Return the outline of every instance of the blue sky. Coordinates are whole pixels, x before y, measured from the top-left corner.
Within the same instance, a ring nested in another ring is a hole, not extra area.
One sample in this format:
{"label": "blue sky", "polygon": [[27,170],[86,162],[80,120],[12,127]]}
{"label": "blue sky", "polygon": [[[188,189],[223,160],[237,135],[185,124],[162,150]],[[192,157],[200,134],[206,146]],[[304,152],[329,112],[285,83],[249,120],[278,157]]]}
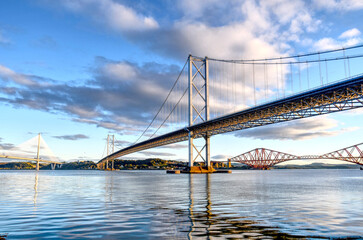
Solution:
{"label": "blue sky", "polygon": [[[134,142],[148,124],[165,98],[189,54],[219,58],[238,59],[262,58],[311,52],[362,44],[362,25],[363,3],[359,0],[264,1],[214,0],[149,1],[113,0],[14,0],[0,2],[0,112],[0,144],[3,150],[19,144],[41,132],[54,153],[63,160],[100,159],[104,151],[107,134],[114,134],[122,148]],[[362,142],[363,132],[362,128],[363,112],[358,110],[296,121],[218,136],[212,137],[212,160],[224,159],[228,156],[234,156],[257,147],[264,147],[294,154],[320,154]],[[181,143],[172,146],[153,149],[127,156],[132,159],[155,157],[187,160],[187,150]]]}

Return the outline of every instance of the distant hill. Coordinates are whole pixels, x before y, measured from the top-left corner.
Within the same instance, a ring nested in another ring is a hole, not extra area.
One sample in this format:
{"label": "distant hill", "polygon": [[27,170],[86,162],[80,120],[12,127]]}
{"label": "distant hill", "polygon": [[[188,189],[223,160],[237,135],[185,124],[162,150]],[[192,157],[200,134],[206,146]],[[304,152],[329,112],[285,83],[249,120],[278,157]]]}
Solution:
{"label": "distant hill", "polygon": [[[95,169],[98,167],[97,166],[94,162],[90,161],[86,161],[82,162],[75,162],[63,163],[61,168],[57,168],[57,170],[72,170]],[[0,163],[0,169],[19,170],[28,170],[35,169],[36,167],[36,163],[28,162],[10,162],[8,163]],[[50,164],[48,164],[40,163],[40,170],[50,170],[51,168]]]}
{"label": "distant hill", "polygon": [[313,164],[303,165],[296,165],[292,164],[284,165],[276,165],[272,168],[277,169],[359,169],[360,167],[359,165],[355,164],[334,164],[316,163],[311,163]]}
{"label": "distant hill", "polygon": [[[152,159],[138,160],[124,160],[116,159],[114,162],[114,168],[117,169],[163,169],[182,168],[187,166],[187,162],[182,162],[170,160],[164,160],[157,158],[150,158]],[[79,161],[75,162],[67,162],[62,164],[61,168],[57,168],[57,170],[84,170],[97,169],[96,163],[89,161]],[[36,165],[35,163],[25,162],[11,162],[7,163],[0,163],[0,169],[11,169],[15,170],[24,169],[35,169]],[[46,164],[40,163],[40,170],[50,170],[51,168],[50,164]],[[109,168],[111,168],[111,161],[109,161]]]}
{"label": "distant hill", "polygon": [[[139,160],[124,160],[116,159],[114,162],[114,167],[117,169],[170,169],[183,168],[187,166],[187,163],[185,162],[176,161],[172,160],[164,160],[157,158],[149,158],[151,159]],[[110,167],[110,162],[109,165]]]}
{"label": "distant hill", "polygon": [[35,163],[27,162],[11,162],[7,163],[0,163],[0,169],[12,169],[16,170],[25,169],[35,169],[36,165]]}
{"label": "distant hill", "polygon": [[[57,170],[86,170],[97,169],[97,165],[92,161],[84,161],[80,162],[69,162],[62,164],[61,168],[57,168]],[[50,165],[48,165],[41,168],[42,169],[51,169]]]}

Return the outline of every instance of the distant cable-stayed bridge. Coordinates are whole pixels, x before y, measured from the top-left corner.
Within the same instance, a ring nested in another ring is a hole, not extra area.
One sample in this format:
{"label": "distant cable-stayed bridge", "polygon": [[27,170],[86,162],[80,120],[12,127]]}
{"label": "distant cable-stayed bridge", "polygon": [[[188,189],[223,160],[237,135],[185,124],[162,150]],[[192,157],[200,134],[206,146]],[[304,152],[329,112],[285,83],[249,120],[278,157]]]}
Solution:
{"label": "distant cable-stayed bridge", "polygon": [[[210,137],[214,135],[272,124],[363,107],[363,45],[328,51],[264,59],[240,60],[227,60],[189,56],[174,84],[154,117],[150,119],[150,123],[134,144],[108,155],[99,161],[98,166],[108,168],[108,161],[132,153],[155,147],[188,140],[189,144],[189,166],[192,167],[194,162],[200,160],[204,161],[207,167],[210,168]],[[202,148],[195,142],[203,140]]]}
{"label": "distant cable-stayed bridge", "polygon": [[[19,145],[7,150],[0,150],[0,159],[13,160],[19,160],[31,162],[36,162],[36,170],[39,170],[39,162],[47,163],[51,164],[51,168],[54,170],[57,164],[63,164],[59,160],[54,154],[39,133],[38,136],[31,139]],[[33,155],[33,158],[29,157]]]}

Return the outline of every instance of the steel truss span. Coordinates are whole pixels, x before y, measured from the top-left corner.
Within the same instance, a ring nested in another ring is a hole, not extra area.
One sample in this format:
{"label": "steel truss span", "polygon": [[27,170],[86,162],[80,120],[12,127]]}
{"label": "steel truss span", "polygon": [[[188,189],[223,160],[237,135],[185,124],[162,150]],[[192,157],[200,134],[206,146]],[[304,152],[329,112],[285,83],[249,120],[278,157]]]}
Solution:
{"label": "steel truss span", "polygon": [[328,159],[339,160],[357,164],[363,165],[363,143],[355,145],[322,155],[309,155],[299,156],[267,149],[263,148],[257,148],[248,152],[242,154],[229,159],[229,162],[239,162],[247,165],[253,168],[258,169],[268,169],[273,166],[280,163],[293,160],[314,159]]}
{"label": "steel truss span", "polygon": [[342,81],[297,94],[241,111],[220,117],[197,124],[144,141],[122,149],[100,160],[98,164],[100,166],[107,161],[129,154],[140,151],[156,147],[188,140],[190,134],[194,139],[204,137],[204,138],[219,134],[256,127],[320,115],[349,110],[363,107],[363,75],[358,75]]}

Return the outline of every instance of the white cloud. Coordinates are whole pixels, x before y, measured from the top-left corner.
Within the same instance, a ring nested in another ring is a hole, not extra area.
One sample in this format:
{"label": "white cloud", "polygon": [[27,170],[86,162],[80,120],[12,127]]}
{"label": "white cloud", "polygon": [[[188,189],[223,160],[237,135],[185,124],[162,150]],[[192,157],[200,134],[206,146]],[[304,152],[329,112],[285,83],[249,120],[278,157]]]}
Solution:
{"label": "white cloud", "polygon": [[363,115],[363,108],[356,108],[358,109],[349,110],[351,111],[346,111],[345,114],[350,115],[356,116],[357,115]]}
{"label": "white cloud", "polygon": [[102,13],[101,13],[108,21],[111,26],[117,30],[127,31],[156,29],[158,28],[158,24],[155,19],[138,14],[132,9],[120,4],[110,0],[103,0],[103,4],[101,5]]}
{"label": "white cloud", "polygon": [[157,29],[159,26],[157,22],[154,18],[140,14],[131,8],[112,0],[66,0],[61,2],[61,4],[68,9],[75,12],[80,12],[94,19],[99,22],[106,24],[110,28],[121,31],[142,31],[146,30]]}
{"label": "white cloud", "polygon": [[[197,4],[194,8],[197,16],[203,14],[203,17],[192,20],[183,18],[175,21],[171,28],[153,32],[151,36],[146,36],[147,44],[139,39],[132,38],[149,49],[166,55],[181,58],[185,58],[190,52],[194,55],[230,59],[242,59],[265,58],[279,56],[283,55],[291,49],[290,42],[300,42],[302,33],[317,31],[322,23],[311,14],[304,1],[290,1],[286,0],[274,1],[228,1],[227,5],[234,8],[230,11],[231,18],[230,21],[222,24],[215,22],[221,18],[212,11],[207,12],[206,9],[217,8],[221,2],[209,1],[207,5]],[[184,8],[184,14],[188,15],[188,9]]]}
{"label": "white cloud", "polygon": [[285,48],[287,42],[291,41],[296,42],[301,42],[300,35],[307,32],[316,32],[319,28],[321,24],[321,20],[314,18],[313,12],[309,10],[304,1],[291,1],[285,0],[273,1],[263,0],[261,1],[246,1],[242,3],[242,12],[245,17],[245,24],[249,26],[252,32],[262,37],[271,43],[276,42],[280,44],[279,48],[283,51],[289,47]]}
{"label": "white cloud", "polygon": [[270,43],[265,39],[261,37],[257,37],[251,30],[249,24],[238,23],[222,26],[215,27],[202,23],[177,22],[173,27],[173,29],[165,32],[155,33],[156,40],[149,42],[150,46],[150,49],[169,55],[180,58],[185,58],[190,52],[194,55],[215,57],[217,58],[238,59],[249,58],[247,59],[280,55],[276,45]]}
{"label": "white cloud", "polygon": [[120,63],[113,63],[105,64],[102,68],[102,74],[112,80],[117,82],[118,81],[129,81],[134,80],[132,79],[136,77],[136,70],[130,65],[124,62]]}
{"label": "white cloud", "polygon": [[172,144],[161,146],[160,148],[175,149],[186,149],[187,147],[188,146],[184,143],[177,143],[179,144],[174,143],[176,144]]}
{"label": "white cloud", "polygon": [[139,153],[149,157],[172,157],[177,155],[173,153],[162,152],[150,151],[149,151],[143,151]]}
{"label": "white cloud", "polygon": [[212,156],[212,160],[229,160],[227,159],[233,157],[230,155],[219,154],[219,155]]}
{"label": "white cloud", "polygon": [[[289,41],[299,42],[302,33],[318,31],[321,21],[312,15],[310,10],[302,0],[291,1],[287,0],[272,1],[266,0],[257,1],[247,0],[229,0],[223,1],[211,0],[193,1],[189,0],[177,1],[176,6],[183,12],[179,17],[170,19],[170,24],[162,26],[153,18],[136,12],[133,8],[124,5],[113,0],[64,0],[61,4],[71,11],[82,13],[122,33],[130,41],[150,50],[169,57],[185,58],[190,53],[201,56],[236,58],[250,58],[280,56],[290,50]],[[166,17],[174,15],[166,13]]]}
{"label": "white cloud", "polygon": [[359,37],[357,37],[361,34],[359,30],[355,28],[353,28],[342,33],[338,38],[341,39],[340,41],[329,37],[323,38],[314,43],[313,46],[315,50],[320,51],[328,50],[337,49],[344,47],[348,47],[356,45],[362,42],[362,39]]}
{"label": "white cloud", "polygon": [[342,133],[347,132],[354,131],[358,129],[357,127],[351,128],[343,128],[336,130],[339,126],[338,121],[337,121],[326,116],[316,116],[318,117],[308,118],[281,123],[273,125],[267,126],[251,129],[244,130],[236,133],[235,136],[249,138],[265,140],[265,139],[282,140],[303,140],[315,138],[319,137],[332,136],[338,135]]}
{"label": "white cloud", "polygon": [[318,8],[330,10],[343,10],[347,11],[354,10],[358,10],[363,9],[363,1],[359,0],[313,0],[314,5],[318,7]]}
{"label": "white cloud", "polygon": [[335,49],[342,48],[342,47],[341,43],[336,40],[332,38],[323,38],[314,43],[314,48],[319,51],[330,50]]}
{"label": "white cloud", "polygon": [[258,6],[256,1],[246,1],[242,6],[242,12],[245,17],[246,17],[246,21],[245,22],[247,27],[249,27],[252,32],[258,32],[265,31],[271,28],[272,26],[272,22],[270,18],[270,12],[265,8],[261,6]]}
{"label": "white cloud", "polygon": [[357,28],[353,28],[353,29],[348,30],[342,33],[339,37],[341,39],[351,38],[359,36],[361,33]]}

